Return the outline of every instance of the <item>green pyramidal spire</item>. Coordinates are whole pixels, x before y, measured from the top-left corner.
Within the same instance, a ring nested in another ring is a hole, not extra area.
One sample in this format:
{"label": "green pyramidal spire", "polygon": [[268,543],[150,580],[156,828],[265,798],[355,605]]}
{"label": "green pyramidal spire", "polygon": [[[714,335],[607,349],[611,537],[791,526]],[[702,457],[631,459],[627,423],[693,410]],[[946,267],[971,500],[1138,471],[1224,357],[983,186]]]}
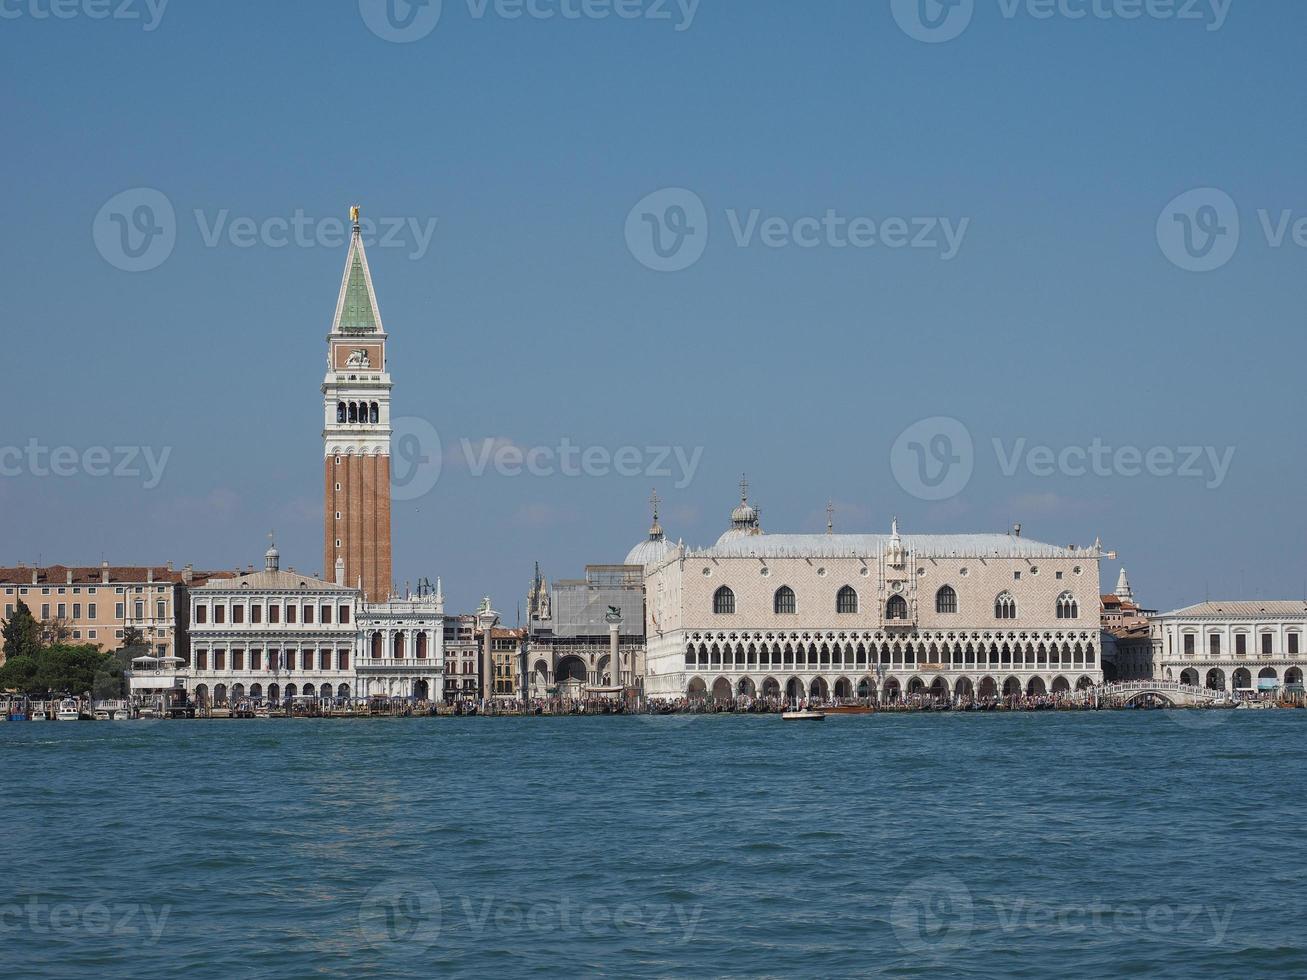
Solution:
{"label": "green pyramidal spire", "polygon": [[366,256],[362,242],[358,207],[353,207],[350,214],[353,219],[353,230],[345,270],[333,325],[333,332],[344,333],[375,333],[382,330]]}

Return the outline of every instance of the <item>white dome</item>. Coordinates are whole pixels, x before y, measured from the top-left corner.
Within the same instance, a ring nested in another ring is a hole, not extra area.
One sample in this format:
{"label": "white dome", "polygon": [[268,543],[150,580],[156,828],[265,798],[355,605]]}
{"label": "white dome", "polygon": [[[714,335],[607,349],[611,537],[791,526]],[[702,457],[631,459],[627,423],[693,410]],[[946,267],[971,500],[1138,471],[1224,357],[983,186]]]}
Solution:
{"label": "white dome", "polygon": [[650,538],[640,542],[629,551],[624,564],[647,567],[657,564],[666,558],[674,547],[663,537],[655,538]]}

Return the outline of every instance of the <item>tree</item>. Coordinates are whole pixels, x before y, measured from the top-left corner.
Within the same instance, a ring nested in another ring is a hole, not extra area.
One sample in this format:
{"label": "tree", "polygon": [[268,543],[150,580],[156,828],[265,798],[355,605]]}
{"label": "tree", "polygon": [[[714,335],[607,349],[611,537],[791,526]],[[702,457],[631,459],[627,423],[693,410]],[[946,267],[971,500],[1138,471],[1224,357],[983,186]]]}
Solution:
{"label": "tree", "polygon": [[34,682],[39,668],[36,658],[29,656],[9,657],[0,669],[0,690],[30,693],[33,689]]}
{"label": "tree", "polygon": [[5,622],[0,633],[3,637],[3,651],[6,661],[18,658],[34,658],[41,650],[40,635],[40,624],[36,621],[27,605],[20,599],[13,615]]}
{"label": "tree", "polygon": [[39,641],[42,646],[48,647],[62,644],[72,636],[73,629],[70,623],[65,619],[52,619],[39,623]]}
{"label": "tree", "polygon": [[38,669],[35,677],[31,683],[34,690],[38,692],[80,694],[92,691],[95,685],[97,675],[109,671],[114,659],[111,655],[103,653],[98,647],[85,645],[69,646],[60,645],[43,650],[37,659]]}

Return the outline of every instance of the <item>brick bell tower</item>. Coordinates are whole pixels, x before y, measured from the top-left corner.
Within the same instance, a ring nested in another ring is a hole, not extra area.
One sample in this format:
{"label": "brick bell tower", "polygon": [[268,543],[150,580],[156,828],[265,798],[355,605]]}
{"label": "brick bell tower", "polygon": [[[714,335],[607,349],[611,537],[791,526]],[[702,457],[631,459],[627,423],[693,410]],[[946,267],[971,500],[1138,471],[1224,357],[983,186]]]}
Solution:
{"label": "brick bell tower", "polygon": [[390,441],[390,395],[392,387],[386,356],[386,338],[361,237],[358,206],[351,207],[352,234],[328,344],[328,367],[322,387],[324,398],[325,502],[324,577],[332,581],[343,575],[342,584],[362,588],[368,602],[387,601],[392,590]]}

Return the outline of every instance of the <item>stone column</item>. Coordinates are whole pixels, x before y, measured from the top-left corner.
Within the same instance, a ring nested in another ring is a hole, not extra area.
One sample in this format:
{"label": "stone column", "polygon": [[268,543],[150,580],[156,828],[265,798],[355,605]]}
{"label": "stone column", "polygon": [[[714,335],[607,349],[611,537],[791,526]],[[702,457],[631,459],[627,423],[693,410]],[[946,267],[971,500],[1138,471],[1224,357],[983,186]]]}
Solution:
{"label": "stone column", "polygon": [[610,668],[611,677],[610,682],[613,687],[622,687],[621,677],[620,644],[620,623],[610,621],[609,626]]}

